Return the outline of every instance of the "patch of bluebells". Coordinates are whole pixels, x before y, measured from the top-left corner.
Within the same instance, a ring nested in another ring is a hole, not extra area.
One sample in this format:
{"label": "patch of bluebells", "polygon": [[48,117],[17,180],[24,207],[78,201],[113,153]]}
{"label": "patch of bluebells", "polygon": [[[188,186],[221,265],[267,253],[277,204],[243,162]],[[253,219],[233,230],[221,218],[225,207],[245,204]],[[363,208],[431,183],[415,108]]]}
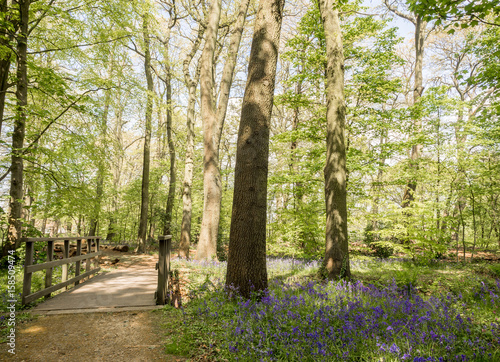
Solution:
{"label": "patch of bluebells", "polygon": [[[499,360],[500,328],[496,323],[482,324],[461,313],[467,306],[461,295],[443,295],[425,300],[416,294],[412,288],[399,288],[395,282],[382,288],[357,282],[328,282],[288,283],[274,281],[262,296],[248,300],[239,299],[231,304],[225,297],[225,292],[221,290],[208,301],[201,303],[196,313],[198,318],[216,319],[221,324],[224,341],[222,351],[230,360],[265,361],[290,360],[313,361],[363,359],[380,359],[410,361],[452,361]],[[483,284],[477,291],[476,299],[500,311],[500,281],[492,288]]]}

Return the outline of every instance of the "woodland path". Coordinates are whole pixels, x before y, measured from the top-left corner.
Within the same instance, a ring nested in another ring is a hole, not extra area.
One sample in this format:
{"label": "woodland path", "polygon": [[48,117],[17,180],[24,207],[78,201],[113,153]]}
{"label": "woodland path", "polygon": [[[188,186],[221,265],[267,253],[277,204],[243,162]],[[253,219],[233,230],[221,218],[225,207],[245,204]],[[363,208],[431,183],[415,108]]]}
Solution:
{"label": "woodland path", "polygon": [[[0,352],[0,361],[151,361],[185,361],[183,357],[165,355],[163,349],[165,338],[165,331],[161,328],[163,312],[154,306],[154,294],[157,280],[155,276],[150,282],[144,279],[151,269],[156,276],[155,265],[157,256],[127,254],[103,250],[104,254],[101,260],[104,268],[111,266],[112,270],[108,273],[98,276],[67,292],[62,293],[33,309],[32,313],[38,316],[17,326],[16,345],[16,352],[14,356],[8,353],[5,344]],[[86,283],[101,291],[92,296],[85,287]],[[122,286],[122,292],[117,291],[116,286],[127,279],[131,282],[126,287]],[[80,300],[85,300],[88,304],[82,308]],[[121,260],[112,267],[111,262],[117,259]],[[114,303],[113,296],[119,297]],[[69,302],[73,304],[63,304]]]}

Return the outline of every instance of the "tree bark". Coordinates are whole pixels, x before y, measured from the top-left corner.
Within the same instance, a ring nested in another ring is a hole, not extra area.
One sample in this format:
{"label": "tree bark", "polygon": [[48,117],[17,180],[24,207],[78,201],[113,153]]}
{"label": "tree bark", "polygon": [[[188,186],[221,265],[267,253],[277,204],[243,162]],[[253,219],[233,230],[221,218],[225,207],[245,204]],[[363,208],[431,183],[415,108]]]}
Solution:
{"label": "tree bark", "polygon": [[153,81],[151,67],[150,42],[150,38],[148,26],[148,16],[146,13],[143,17],[144,52],[145,58],[144,65],[147,84],[147,100],[145,118],[145,132],[143,158],[143,168],[141,194],[141,205],[138,234],[138,243],[136,251],[141,253],[145,252],[146,246],[148,216],[149,200],[149,185],[150,163],[150,148],[152,124],[153,98]]}
{"label": "tree bark", "polygon": [[[10,70],[11,62],[11,52],[10,50],[2,54],[0,58],[0,137],[2,128],[5,105],[6,94],[9,87],[8,82],[8,78]],[[13,38],[13,34],[6,26],[0,30],[0,46],[7,48],[9,44]],[[7,15],[9,8],[7,0],[0,0],[0,13],[4,14],[5,18],[2,19],[4,23],[12,23],[10,16]]]}
{"label": "tree bark", "polygon": [[112,213],[109,220],[108,232],[106,238],[109,241],[116,241],[118,227],[117,223],[118,201],[118,192],[124,159],[123,156],[124,149],[123,148],[123,137],[122,133],[123,129],[123,121],[122,119],[124,107],[120,103],[118,110],[115,112],[116,116],[115,133],[116,137],[115,141],[118,148],[112,153],[114,154],[112,167],[113,179],[112,209]]}
{"label": "tree bark", "polygon": [[192,207],[191,191],[193,176],[194,142],[195,109],[196,97],[196,90],[200,74],[200,68],[196,66],[196,74],[194,79],[192,79],[189,70],[189,66],[200,45],[204,32],[204,27],[200,25],[197,37],[190,52],[186,57],[183,63],[184,79],[189,92],[186,125],[187,132],[184,176],[183,185],[183,214],[181,228],[181,233],[178,256],[181,258],[189,259],[189,253],[191,241],[191,229]]}
{"label": "tree bark", "polygon": [[236,288],[242,295],[248,298],[253,290],[261,291],[267,288],[266,247],[267,197],[267,188],[269,145],[269,128],[272,111],[275,82],[284,0],[261,0],[256,17],[248,70],[248,77],[243,102],[237,144],[234,191],[226,282],[226,286]]}
{"label": "tree bark", "polygon": [[167,201],[165,220],[163,234],[166,235],[171,235],[171,230],[172,216],[174,201],[176,185],[175,160],[175,147],[172,136],[172,102],[171,73],[170,66],[167,62],[166,67],[166,95],[167,111],[166,118],[167,137],[170,159],[170,170],[169,189]]}
{"label": "tree bark", "polygon": [[209,259],[217,259],[216,246],[220,213],[220,197],[221,183],[218,168],[217,152],[215,145],[215,127],[217,119],[214,96],[213,98],[214,78],[213,72],[214,66],[214,56],[217,39],[217,33],[220,19],[221,7],[221,0],[216,0],[211,5],[205,37],[205,44],[200,61],[201,63],[200,83],[201,97],[201,112],[203,123],[204,157],[203,161],[204,167],[204,203],[202,223],[200,233],[200,237],[195,258],[198,260]]}
{"label": "tree bark", "polygon": [[9,249],[17,249],[20,244],[22,228],[22,222],[21,217],[22,211],[23,189],[23,172],[24,168],[22,155],[23,151],[27,116],[28,92],[27,65],[27,48],[30,0],[18,0],[19,10],[19,33],[17,36],[17,66],[16,111],[12,136],[11,176],[10,189],[10,208],[7,241],[4,245],[3,251],[3,255],[6,255]]}
{"label": "tree bark", "polygon": [[326,163],[324,171],[325,181],[326,223],[326,247],[323,265],[326,276],[330,279],[350,276],[350,269],[348,249],[347,216],[346,187],[346,156],[344,136],[345,126],[344,71],[344,62],[343,47],[338,10],[333,0],[319,0],[319,7],[325,33],[327,61],[326,67],[327,95],[327,114]]}
{"label": "tree bark", "polygon": [[[416,105],[421,97],[423,92],[423,63],[426,23],[420,15],[416,15],[414,23],[415,27],[415,67],[414,80],[413,101],[413,105]],[[419,166],[418,164],[423,146],[417,143],[412,146],[410,157],[410,164],[411,176],[406,186],[403,197],[402,204],[403,208],[410,206],[414,200],[417,184],[417,173]],[[421,117],[417,116],[413,121],[415,134],[416,133],[420,132],[422,125]]]}
{"label": "tree bark", "polygon": [[[222,186],[219,165],[219,158],[220,142],[229,100],[230,90],[233,79],[234,71],[249,4],[249,0],[242,0],[234,30],[230,40],[227,59],[224,65],[220,87],[220,92],[217,109],[214,123],[206,126],[211,128],[208,133],[204,127],[204,138],[205,146],[208,144],[210,146],[205,148],[204,193],[205,199],[202,225],[200,232],[200,241],[198,247],[196,259],[209,259],[216,258],[217,240],[219,225],[222,194]],[[212,98],[211,103],[215,108],[214,101]]]}
{"label": "tree bark", "polygon": [[[94,208],[92,218],[91,216],[90,225],[89,236],[97,236],[97,229],[99,224],[99,220],[104,190],[105,168],[105,160],[101,159],[102,160],[98,160],[98,166],[96,182],[96,195]],[[106,139],[108,118],[110,103],[110,90],[107,90],[105,96],[105,102],[104,107],[103,114],[100,127],[101,135],[103,142],[101,146],[106,148]]]}

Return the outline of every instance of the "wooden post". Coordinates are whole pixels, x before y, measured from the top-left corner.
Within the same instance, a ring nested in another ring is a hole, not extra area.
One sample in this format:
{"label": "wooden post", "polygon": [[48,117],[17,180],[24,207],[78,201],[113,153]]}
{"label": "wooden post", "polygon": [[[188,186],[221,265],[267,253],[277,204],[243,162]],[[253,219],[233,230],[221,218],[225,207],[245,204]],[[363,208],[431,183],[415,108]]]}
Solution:
{"label": "wooden post", "polygon": [[[68,259],[69,257],[69,240],[64,240],[63,255],[63,259]],[[68,280],[68,264],[64,264],[63,266],[62,264],[62,277],[61,281],[64,282]],[[67,286],[66,289],[68,289]]]}
{"label": "wooden post", "polygon": [[[53,239],[48,241],[47,250],[47,262],[49,262],[53,260],[54,250],[54,243]],[[53,267],[51,267],[46,269],[45,284],[45,288],[48,288],[52,286],[52,279]],[[49,298],[52,294],[45,295],[45,299]]]}
{"label": "wooden post", "polygon": [[[87,239],[87,254],[90,254],[91,252],[92,245],[92,241],[91,239]],[[86,259],[86,272],[89,272],[91,269],[91,258],[87,258],[89,259]]]}
{"label": "wooden post", "polygon": [[168,286],[169,280],[170,262],[171,234],[166,236],[159,236],[159,251],[158,274],[158,284],[156,296],[156,304],[163,305],[167,303],[169,297],[168,294]]}
{"label": "wooden post", "polygon": [[[94,251],[99,252],[100,248],[100,239],[98,238],[96,239],[95,240],[95,244],[96,250]],[[99,256],[96,256],[95,259],[95,268],[98,268],[100,263]]]}
{"label": "wooden post", "polygon": [[26,304],[25,300],[28,295],[31,294],[31,289],[32,273],[30,273],[26,272],[26,267],[31,265],[33,264],[34,244],[33,242],[29,241],[26,244],[25,264],[25,268],[23,286],[22,304],[24,305]]}
{"label": "wooden post", "polygon": [[[76,256],[80,256],[81,255],[82,245],[82,240],[78,238],[77,243]],[[80,271],[81,261],[76,261],[75,272],[75,277],[79,276],[80,275]],[[81,282],[77,281],[75,282],[75,286],[79,284]]]}

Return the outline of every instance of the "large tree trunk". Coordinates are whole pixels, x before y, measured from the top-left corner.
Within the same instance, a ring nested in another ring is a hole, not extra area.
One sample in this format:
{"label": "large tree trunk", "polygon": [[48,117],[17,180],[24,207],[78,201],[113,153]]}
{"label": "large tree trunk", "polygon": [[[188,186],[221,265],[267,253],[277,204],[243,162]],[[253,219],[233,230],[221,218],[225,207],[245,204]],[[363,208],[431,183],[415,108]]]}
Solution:
{"label": "large tree trunk", "polygon": [[143,164],[142,184],[141,193],[141,205],[138,234],[138,243],[136,251],[141,253],[145,252],[146,245],[148,217],[149,195],[150,154],[151,131],[152,127],[153,95],[153,81],[151,67],[150,42],[150,35],[149,35],[147,14],[143,16],[143,23],[144,51],[145,59],[144,64],[147,83],[147,99],[145,119],[145,134],[144,141]]}
{"label": "large tree trunk", "polygon": [[333,0],[319,0],[319,6],[325,33],[327,61],[326,68],[327,92],[327,112],[326,165],[324,170],[325,182],[326,222],[326,248],[323,266],[325,268],[326,276],[330,279],[350,276],[350,270],[348,248],[346,191],[346,156],[344,136],[345,126],[344,74],[344,63],[343,48],[338,10]]}
{"label": "large tree trunk", "polygon": [[200,68],[196,66],[196,74],[194,80],[190,77],[189,66],[194,56],[198,50],[200,44],[203,37],[204,27],[200,25],[198,32],[198,36],[194,43],[190,52],[186,57],[183,63],[184,79],[189,92],[188,101],[186,125],[187,131],[184,178],[183,183],[183,214],[181,228],[181,234],[178,254],[180,258],[185,258],[189,259],[189,253],[191,241],[191,230],[192,208],[191,189],[193,177],[194,141],[195,108],[196,98],[196,90],[200,74]]}
{"label": "large tree trunk", "polygon": [[213,72],[214,66],[214,56],[221,10],[221,0],[215,0],[212,4],[209,15],[207,27],[205,34],[205,44],[200,61],[201,63],[200,85],[201,95],[201,112],[203,123],[204,155],[204,205],[202,223],[200,233],[200,238],[197,249],[196,256],[196,260],[209,259],[216,259],[216,243],[217,239],[220,214],[220,176],[218,170],[218,166],[217,153],[214,141],[215,133],[215,126],[217,121],[214,97],[213,98],[214,78]]}
{"label": "large tree trunk", "polygon": [[[196,259],[207,259],[216,258],[217,240],[220,217],[220,213],[222,193],[222,186],[219,165],[219,158],[220,142],[229,100],[230,90],[233,79],[234,71],[249,4],[249,0],[242,0],[234,30],[230,40],[227,59],[224,66],[220,87],[220,92],[217,110],[215,116],[215,122],[209,125],[204,123],[205,158],[204,187],[205,200],[203,218],[200,234],[200,241],[198,246]],[[207,133],[207,126],[211,129]],[[214,105],[213,98],[210,103]],[[209,91],[213,94],[213,89]]]}
{"label": "large tree trunk", "polygon": [[17,37],[17,79],[16,100],[17,98],[16,113],[12,138],[12,143],[10,197],[10,209],[7,241],[4,245],[3,252],[5,256],[8,249],[17,249],[20,244],[22,225],[21,217],[22,211],[23,189],[23,160],[22,156],[24,144],[26,121],[27,117],[28,91],[27,66],[27,48],[30,0],[19,0],[19,33]]}
{"label": "large tree trunk", "polygon": [[251,51],[249,61],[247,83],[243,100],[237,145],[233,202],[226,283],[227,286],[234,287],[245,297],[249,297],[252,290],[259,291],[267,289],[266,246],[267,197],[268,161],[269,151],[269,128],[272,111],[278,53],[284,0],[261,0],[256,17]]}

